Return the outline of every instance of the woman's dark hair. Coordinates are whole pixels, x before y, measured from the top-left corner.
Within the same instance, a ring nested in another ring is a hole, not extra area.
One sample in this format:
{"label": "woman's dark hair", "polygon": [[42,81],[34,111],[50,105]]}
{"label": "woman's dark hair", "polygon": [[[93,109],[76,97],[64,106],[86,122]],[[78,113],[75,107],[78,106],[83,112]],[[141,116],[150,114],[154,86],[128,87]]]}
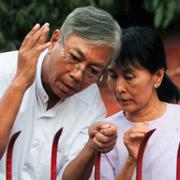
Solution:
{"label": "woman's dark hair", "polygon": [[165,74],[163,81],[161,84],[161,86],[157,89],[157,93],[160,100],[163,101],[173,103],[179,103],[180,99],[180,90],[172,81],[169,77]]}
{"label": "woman's dark hair", "polygon": [[163,68],[166,70],[167,66],[166,68],[165,52],[162,40],[160,35],[157,31],[147,27],[129,27],[131,28],[123,29],[122,34],[122,47],[121,52],[119,58],[116,63],[121,67],[121,66],[125,68],[130,67],[138,67],[139,65],[147,69],[149,72],[154,74],[158,69]]}
{"label": "woman's dark hair", "polygon": [[[136,26],[138,27],[131,27],[122,30],[122,46],[121,51],[119,56],[116,60],[115,62],[119,68],[124,69],[135,67],[135,68],[142,67],[146,69],[151,73],[153,74],[158,70],[162,68],[166,71],[167,67],[166,62],[165,51],[162,39],[158,31],[148,27],[142,27]],[[179,94],[179,90],[176,86],[165,73],[165,74],[160,87],[157,89],[157,93],[160,100],[163,101],[169,102],[171,103],[179,100],[180,96]]]}

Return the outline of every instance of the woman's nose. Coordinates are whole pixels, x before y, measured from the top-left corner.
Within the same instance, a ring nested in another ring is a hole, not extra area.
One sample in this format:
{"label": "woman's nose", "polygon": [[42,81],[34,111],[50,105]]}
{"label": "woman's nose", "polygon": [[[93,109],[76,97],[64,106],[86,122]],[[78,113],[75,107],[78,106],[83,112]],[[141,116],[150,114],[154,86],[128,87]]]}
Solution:
{"label": "woman's nose", "polygon": [[123,78],[121,77],[119,77],[116,82],[115,89],[116,92],[121,93],[126,91],[125,84],[125,82]]}

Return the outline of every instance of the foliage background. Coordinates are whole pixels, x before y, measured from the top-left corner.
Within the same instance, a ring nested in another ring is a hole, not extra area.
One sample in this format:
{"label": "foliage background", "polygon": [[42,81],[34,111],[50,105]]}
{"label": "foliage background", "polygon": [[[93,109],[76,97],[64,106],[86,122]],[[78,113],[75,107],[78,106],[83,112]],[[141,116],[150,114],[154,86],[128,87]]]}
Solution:
{"label": "foliage background", "polygon": [[45,22],[49,22],[51,25],[51,30],[50,34],[57,28],[59,28],[67,14],[77,7],[90,5],[102,8],[110,12],[118,21],[121,26],[124,27],[134,24],[145,25],[152,26],[161,30],[180,30],[180,0],[0,0],[0,52],[18,49],[25,35],[27,34],[34,24],[38,23],[42,24]]}

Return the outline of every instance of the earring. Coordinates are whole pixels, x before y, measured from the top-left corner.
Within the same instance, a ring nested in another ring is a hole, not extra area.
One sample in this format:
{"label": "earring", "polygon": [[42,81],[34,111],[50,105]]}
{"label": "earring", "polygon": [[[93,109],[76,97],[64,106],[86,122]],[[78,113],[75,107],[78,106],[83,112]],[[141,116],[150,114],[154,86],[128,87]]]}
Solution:
{"label": "earring", "polygon": [[154,88],[158,88],[160,86],[158,84],[154,84]]}

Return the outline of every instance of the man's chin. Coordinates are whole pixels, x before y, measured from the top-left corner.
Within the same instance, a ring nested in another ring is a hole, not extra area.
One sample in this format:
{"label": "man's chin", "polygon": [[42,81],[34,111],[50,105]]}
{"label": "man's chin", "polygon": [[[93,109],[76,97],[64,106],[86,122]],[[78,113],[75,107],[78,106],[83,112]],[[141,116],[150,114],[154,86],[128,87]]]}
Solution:
{"label": "man's chin", "polygon": [[69,93],[62,91],[59,93],[58,94],[58,98],[63,99],[69,98],[70,97],[74,95],[76,93]]}

